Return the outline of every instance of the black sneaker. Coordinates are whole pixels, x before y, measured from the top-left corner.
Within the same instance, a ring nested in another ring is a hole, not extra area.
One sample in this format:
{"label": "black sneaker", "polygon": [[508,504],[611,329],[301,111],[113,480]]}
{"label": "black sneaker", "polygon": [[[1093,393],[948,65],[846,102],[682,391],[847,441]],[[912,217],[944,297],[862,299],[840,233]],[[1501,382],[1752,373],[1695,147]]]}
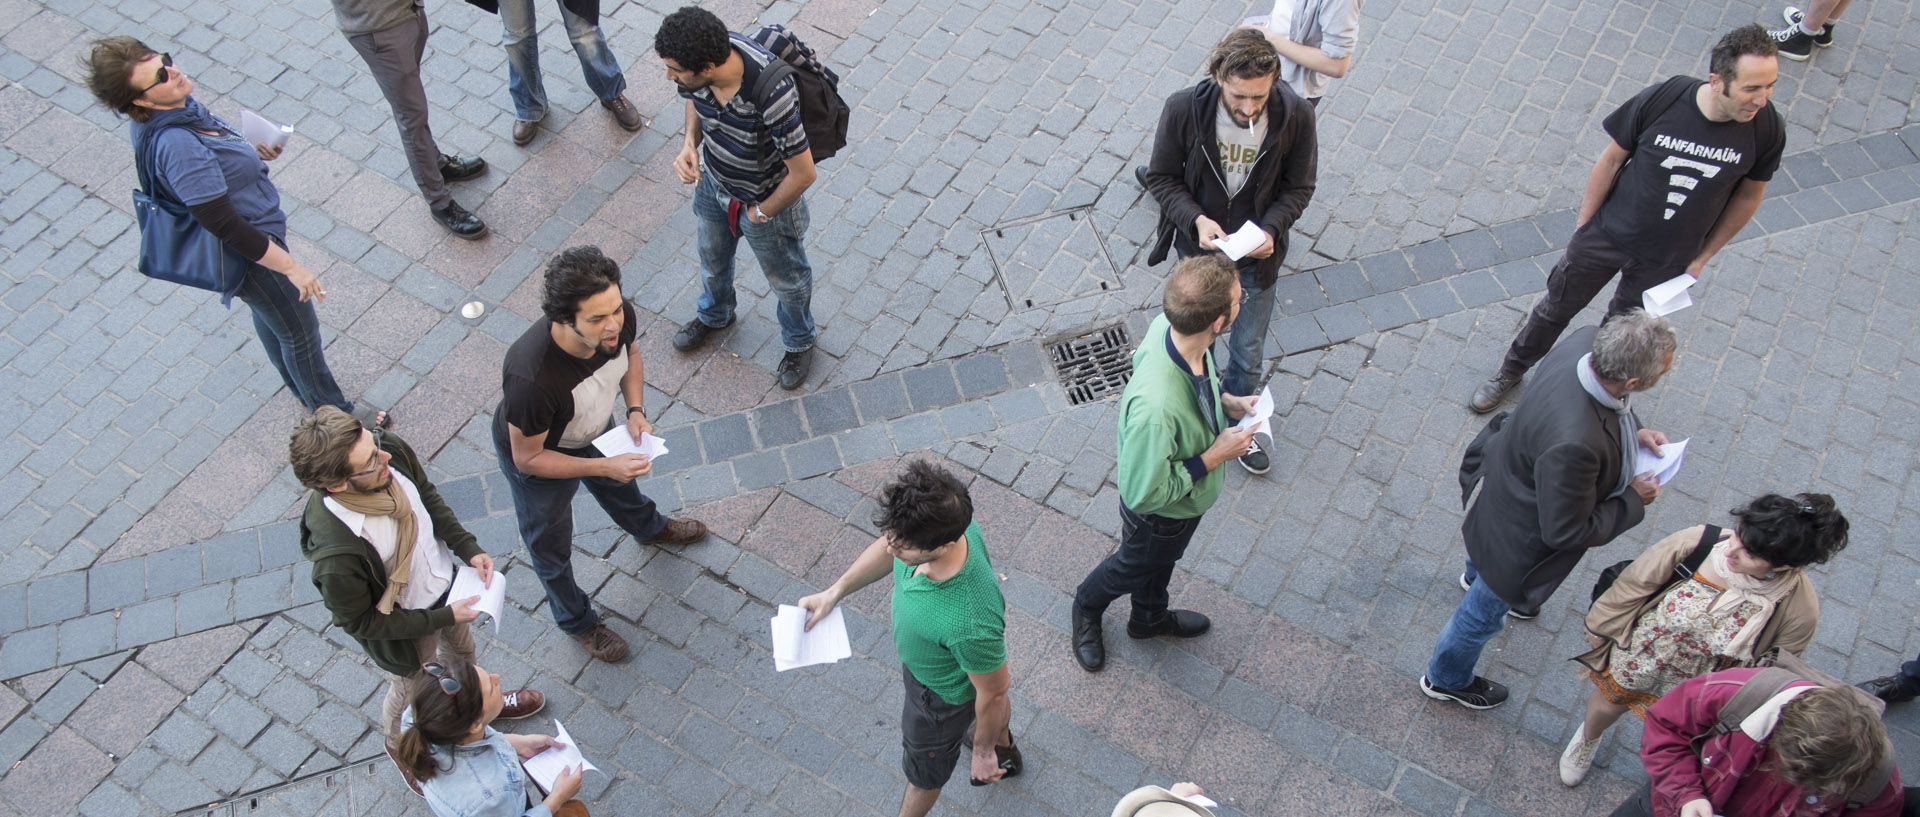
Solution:
{"label": "black sneaker", "polygon": [[[1832,46],[1834,25],[1831,20],[1822,25],[1822,31],[1812,37],[1815,45],[1823,48]],[[1798,27],[1803,22],[1804,16],[1801,9],[1789,5],[1783,11],[1783,17],[1790,26]]]}
{"label": "black sneaker", "polygon": [[792,351],[785,352],[777,368],[778,383],[782,389],[791,391],[800,387],[809,373],[810,349],[796,352]]}
{"label": "black sneaker", "polygon": [[429,209],[435,220],[458,237],[468,240],[475,240],[485,236],[488,232],[488,228],[480,218],[456,202],[449,202],[445,208]]}
{"label": "black sneaker", "polygon": [[1439,700],[1452,701],[1470,709],[1483,710],[1494,708],[1505,702],[1509,694],[1506,687],[1476,675],[1468,686],[1460,689],[1446,689],[1433,686],[1424,675],[1420,680],[1421,691],[1429,697]]}
{"label": "black sneaker", "polygon": [[1250,440],[1248,450],[1238,458],[1238,462],[1249,472],[1256,475],[1267,474],[1270,469],[1270,458],[1267,452],[1259,443],[1260,434],[1254,434]]}
{"label": "black sneaker", "polygon": [[1538,617],[1538,611],[1528,612],[1510,608],[1506,615],[1509,618],[1518,621],[1529,621]]}
{"label": "black sneaker", "polygon": [[1812,36],[1801,30],[1797,24],[1786,28],[1769,31],[1769,35],[1776,41],[1778,56],[1795,61],[1805,61],[1809,59],[1814,45]]}
{"label": "black sneaker", "polygon": [[702,346],[710,335],[726,327],[711,327],[696,318],[686,323],[674,336],[671,341],[674,348],[682,352],[689,352]]}

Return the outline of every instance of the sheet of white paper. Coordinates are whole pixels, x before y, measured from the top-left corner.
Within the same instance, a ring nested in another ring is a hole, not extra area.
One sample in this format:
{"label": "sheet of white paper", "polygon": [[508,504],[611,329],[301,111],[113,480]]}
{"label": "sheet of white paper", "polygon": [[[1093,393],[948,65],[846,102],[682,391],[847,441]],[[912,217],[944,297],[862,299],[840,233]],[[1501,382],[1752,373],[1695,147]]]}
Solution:
{"label": "sheet of white paper", "polygon": [[1684,451],[1690,439],[1684,439],[1661,447],[1658,454],[1643,447],[1638,450],[1636,462],[1636,473],[1653,472],[1656,482],[1663,487],[1667,484],[1680,472]]}
{"label": "sheet of white paper", "polygon": [[1667,315],[1692,306],[1693,302],[1688,291],[1690,286],[1697,281],[1691,275],[1683,274],[1646,290],[1643,294],[1643,305],[1648,313],[1656,317]]}
{"label": "sheet of white paper", "polygon": [[640,454],[646,456],[651,460],[657,460],[669,452],[663,440],[647,432],[643,432],[640,443],[636,446],[625,424],[619,424],[594,440],[592,444],[605,456],[616,456],[624,454]]}
{"label": "sheet of white paper", "polygon": [[775,616],[771,620],[772,643],[777,672],[799,667],[835,662],[851,657],[850,642],[841,610],[837,606],[809,632],[803,628],[809,611],[794,605],[780,605]]}
{"label": "sheet of white paper", "polygon": [[1223,239],[1217,239],[1214,245],[1231,259],[1236,261],[1257,249],[1266,241],[1266,235],[1255,223],[1248,221],[1240,229]]}
{"label": "sheet of white paper", "polygon": [[1274,411],[1274,401],[1271,395],[1270,386],[1264,386],[1253,407],[1237,424],[1236,428],[1244,428],[1253,427],[1256,433],[1265,434],[1271,439],[1270,423],[1269,419]]}
{"label": "sheet of white paper", "polygon": [[279,125],[248,111],[243,110],[241,126],[242,134],[249,144],[264,144],[270,147],[283,147],[289,139],[293,131],[293,127]]}
{"label": "sheet of white paper", "polygon": [[1295,7],[1300,0],[1276,0],[1266,25],[1271,30],[1283,36],[1291,38],[1291,21]]}
{"label": "sheet of white paper", "polygon": [[1203,794],[1184,795],[1182,799],[1210,810],[1216,808],[1220,805],[1215,801]]}
{"label": "sheet of white paper", "polygon": [[483,585],[478,569],[467,566],[456,565],[456,572],[448,597],[450,602],[477,596],[481,597],[472,609],[489,614],[497,636],[504,604],[506,581],[504,572],[496,570],[493,574],[490,586]]}
{"label": "sheet of white paper", "polygon": [[581,767],[581,771],[591,770],[598,771],[597,767],[583,756],[575,742],[562,724],[556,718],[554,722],[557,740],[567,745],[563,748],[550,748],[533,757],[523,761],[523,766],[527,772],[544,791],[550,792],[554,783],[565,767]]}

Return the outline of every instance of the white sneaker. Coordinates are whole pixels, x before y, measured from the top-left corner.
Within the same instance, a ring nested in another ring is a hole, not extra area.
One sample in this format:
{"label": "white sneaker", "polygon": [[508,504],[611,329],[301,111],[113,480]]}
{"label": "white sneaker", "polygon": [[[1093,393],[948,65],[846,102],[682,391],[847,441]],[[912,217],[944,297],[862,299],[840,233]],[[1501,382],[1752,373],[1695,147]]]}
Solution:
{"label": "white sneaker", "polygon": [[1590,741],[1584,739],[1584,723],[1579,723],[1571,740],[1560,758],[1559,767],[1561,781],[1565,786],[1572,787],[1579,785],[1589,771],[1601,741],[1599,737]]}

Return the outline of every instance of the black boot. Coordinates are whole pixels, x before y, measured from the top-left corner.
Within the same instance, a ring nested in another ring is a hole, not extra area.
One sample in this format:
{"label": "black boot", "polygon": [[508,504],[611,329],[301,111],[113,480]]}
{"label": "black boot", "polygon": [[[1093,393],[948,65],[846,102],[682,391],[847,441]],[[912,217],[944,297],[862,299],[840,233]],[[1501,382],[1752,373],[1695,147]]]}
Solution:
{"label": "black boot", "polygon": [[1088,672],[1098,671],[1104,666],[1105,656],[1102,629],[1102,616],[1098,614],[1090,614],[1075,605],[1072,614],[1073,650],[1076,660]]}

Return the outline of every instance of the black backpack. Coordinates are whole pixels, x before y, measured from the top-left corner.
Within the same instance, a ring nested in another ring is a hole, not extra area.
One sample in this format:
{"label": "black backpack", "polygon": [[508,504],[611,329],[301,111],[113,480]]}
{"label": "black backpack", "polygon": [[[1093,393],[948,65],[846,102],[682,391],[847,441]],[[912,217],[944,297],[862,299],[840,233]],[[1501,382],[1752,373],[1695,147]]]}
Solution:
{"label": "black backpack", "polygon": [[[1675,567],[1673,572],[1655,595],[1661,595],[1678,583],[1692,578],[1700,568],[1718,540],[1722,529],[1708,524],[1693,550]],[[1603,569],[1597,578],[1592,590],[1590,602],[1596,602],[1612,585],[1633,560],[1623,560]]]}
{"label": "black backpack", "polygon": [[768,25],[758,29],[748,37],[779,58],[762,69],[750,93],[757,107],[764,110],[773,88],[783,79],[790,76],[795,79],[803,127],[807,137],[813,160],[816,164],[833,156],[847,144],[850,108],[837,92],[839,76],[818,59],[814,51],[782,25]]}

